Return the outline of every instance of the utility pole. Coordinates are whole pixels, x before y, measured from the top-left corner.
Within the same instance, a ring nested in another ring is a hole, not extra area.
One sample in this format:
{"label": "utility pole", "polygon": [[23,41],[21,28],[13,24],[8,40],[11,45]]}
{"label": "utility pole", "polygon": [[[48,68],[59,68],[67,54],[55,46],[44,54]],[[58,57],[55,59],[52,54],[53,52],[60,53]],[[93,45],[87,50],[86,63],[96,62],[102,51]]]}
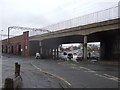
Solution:
{"label": "utility pole", "polygon": [[8,43],[9,45],[9,40],[10,28],[8,26]]}
{"label": "utility pole", "polygon": [[8,27],[8,37],[7,46],[8,54],[10,50],[10,38],[9,40],[10,32],[10,27]]}

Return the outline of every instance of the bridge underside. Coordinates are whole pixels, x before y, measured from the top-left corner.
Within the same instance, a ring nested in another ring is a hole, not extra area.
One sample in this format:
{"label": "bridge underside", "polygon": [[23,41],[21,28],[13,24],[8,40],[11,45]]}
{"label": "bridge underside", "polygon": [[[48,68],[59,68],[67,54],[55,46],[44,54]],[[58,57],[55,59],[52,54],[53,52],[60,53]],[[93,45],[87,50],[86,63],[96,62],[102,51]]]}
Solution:
{"label": "bridge underside", "polygon": [[[118,30],[114,30],[104,31],[98,32],[87,35],[87,42],[101,42],[101,49],[100,58],[106,60],[116,60],[120,59],[120,30],[116,29]],[[36,52],[40,52],[41,56],[44,58],[57,58],[58,56],[58,46],[62,44],[75,43],[84,43],[84,37],[86,36],[82,35],[73,35],[69,36],[66,36],[54,38],[46,39],[40,41],[38,40],[30,41],[30,47],[29,51],[30,50],[29,54],[31,55],[35,55]]]}

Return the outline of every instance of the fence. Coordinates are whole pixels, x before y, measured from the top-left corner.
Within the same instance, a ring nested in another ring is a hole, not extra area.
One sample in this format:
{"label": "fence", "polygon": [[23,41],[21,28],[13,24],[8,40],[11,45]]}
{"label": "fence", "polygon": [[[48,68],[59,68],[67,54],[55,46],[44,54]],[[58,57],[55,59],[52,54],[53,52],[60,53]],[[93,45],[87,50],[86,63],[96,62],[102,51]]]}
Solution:
{"label": "fence", "polygon": [[[54,31],[62,30],[63,29],[75,27],[89,24],[100,22],[108,20],[110,20],[118,18],[118,6],[116,6],[111,8],[110,8],[96,12],[82,16],[78,17],[65,21],[51,25],[47,26],[48,27],[43,27],[43,29],[49,30],[53,32]],[[39,34],[43,34],[42,33],[31,31],[30,33],[30,37],[31,36]]]}

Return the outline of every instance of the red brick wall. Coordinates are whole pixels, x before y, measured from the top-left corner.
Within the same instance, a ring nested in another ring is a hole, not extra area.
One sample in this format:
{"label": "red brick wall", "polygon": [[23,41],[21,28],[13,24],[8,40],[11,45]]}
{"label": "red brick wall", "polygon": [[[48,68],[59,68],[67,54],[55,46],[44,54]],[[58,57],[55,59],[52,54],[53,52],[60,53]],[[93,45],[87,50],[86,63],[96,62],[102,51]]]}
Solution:
{"label": "red brick wall", "polygon": [[[23,34],[22,35],[10,38],[9,39],[9,43],[10,41],[9,45],[7,42],[8,40],[7,39],[3,40],[2,41],[3,49],[3,53],[8,53],[12,53],[13,50],[13,55],[14,54],[18,54],[19,55],[21,51],[21,55],[26,56],[28,55],[28,51],[29,49],[28,44],[29,46],[28,42],[29,44],[29,32],[27,31],[28,32],[23,32]],[[18,47],[22,46],[21,47],[21,48]],[[7,45],[7,49],[6,47]],[[13,46],[13,49],[12,48]],[[7,51],[8,52],[6,52],[6,51]]]}

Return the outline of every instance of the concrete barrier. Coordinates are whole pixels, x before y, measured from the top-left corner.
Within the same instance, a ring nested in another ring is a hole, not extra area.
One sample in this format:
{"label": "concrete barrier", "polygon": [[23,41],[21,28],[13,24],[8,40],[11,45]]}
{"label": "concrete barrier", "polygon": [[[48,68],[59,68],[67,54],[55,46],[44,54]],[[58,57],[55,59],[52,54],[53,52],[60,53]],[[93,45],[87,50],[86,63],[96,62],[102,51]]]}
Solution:
{"label": "concrete barrier", "polygon": [[14,90],[19,87],[22,81],[22,78],[20,74],[20,63],[19,65],[16,61],[15,66],[15,76],[12,77],[14,78],[6,78],[5,81],[4,85],[2,89],[3,90]]}
{"label": "concrete barrier", "polygon": [[13,81],[13,88],[17,88],[21,85],[22,81],[22,77],[21,76],[17,76]]}

